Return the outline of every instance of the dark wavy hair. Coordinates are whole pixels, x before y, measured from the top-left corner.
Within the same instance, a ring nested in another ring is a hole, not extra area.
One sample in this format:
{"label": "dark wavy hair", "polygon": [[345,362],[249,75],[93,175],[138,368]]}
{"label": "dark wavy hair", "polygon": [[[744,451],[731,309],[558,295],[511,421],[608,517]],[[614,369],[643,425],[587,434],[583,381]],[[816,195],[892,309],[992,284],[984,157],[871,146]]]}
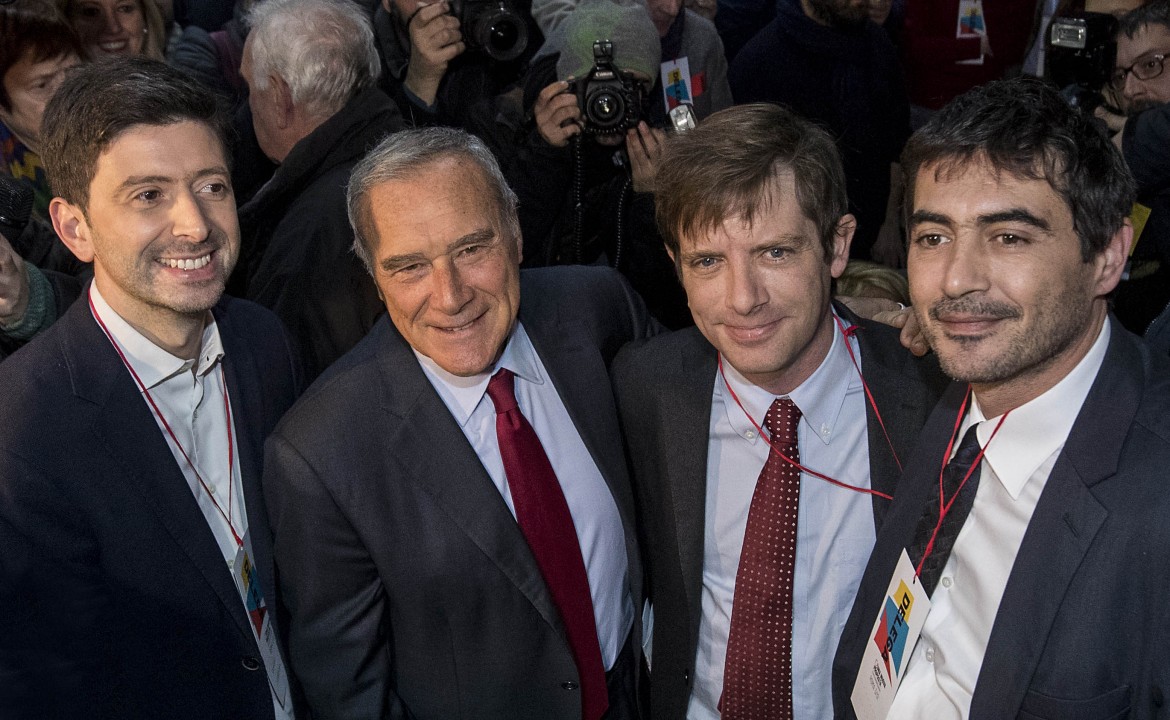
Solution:
{"label": "dark wavy hair", "polygon": [[901,165],[906,177],[904,212],[908,215],[913,211],[916,176],[925,169],[941,178],[973,161],[987,161],[996,172],[1004,172],[1015,177],[1046,181],[1068,206],[1086,263],[1101,252],[1129,215],[1135,198],[1135,185],[1121,155],[1095,120],[1069,105],[1054,88],[1035,78],[1018,78],[985,84],[955,98],[910,138],[902,154]]}

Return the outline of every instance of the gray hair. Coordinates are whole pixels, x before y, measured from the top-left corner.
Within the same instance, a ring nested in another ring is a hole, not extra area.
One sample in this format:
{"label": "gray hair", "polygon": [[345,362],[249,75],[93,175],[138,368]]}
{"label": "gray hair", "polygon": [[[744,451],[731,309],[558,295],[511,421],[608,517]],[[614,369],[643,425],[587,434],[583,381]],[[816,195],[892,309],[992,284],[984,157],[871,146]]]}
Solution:
{"label": "gray hair", "polygon": [[406,180],[434,163],[451,158],[467,159],[479,167],[487,184],[490,198],[496,211],[499,230],[512,238],[519,240],[521,232],[517,210],[517,197],[507,183],[495,157],[480,139],[464,131],[445,127],[430,127],[394,132],[378,144],[352,171],[347,189],[347,207],[349,220],[355,234],[353,249],[371,274],[375,275],[375,262],[369,236],[373,235],[370,207],[366,197],[373,188],[386,182]]}
{"label": "gray hair", "polygon": [[338,112],[357,93],[373,85],[380,75],[381,67],[370,18],[351,0],[265,0],[254,7],[248,16],[252,57],[251,76],[247,80],[254,88],[265,89],[270,75],[278,75],[288,84],[293,102],[315,117],[327,118]]}

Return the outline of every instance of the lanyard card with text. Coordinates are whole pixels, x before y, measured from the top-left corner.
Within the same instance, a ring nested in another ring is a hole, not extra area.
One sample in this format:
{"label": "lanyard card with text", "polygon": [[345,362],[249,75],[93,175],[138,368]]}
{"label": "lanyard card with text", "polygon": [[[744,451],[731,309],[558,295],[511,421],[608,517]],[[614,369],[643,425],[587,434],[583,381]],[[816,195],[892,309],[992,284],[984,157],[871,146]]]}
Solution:
{"label": "lanyard card with text", "polygon": [[689,63],[686,57],[661,62],[661,77],[665,103],[667,113],[682,104],[693,104],[692,81],[689,69]]}
{"label": "lanyard card with text", "polygon": [[907,552],[903,550],[867,643],[860,668],[851,696],[853,707],[859,720],[882,720],[886,718],[930,608],[929,597],[919,582]]}
{"label": "lanyard card with text", "polygon": [[244,601],[248,617],[253,627],[273,695],[284,709],[291,710],[289,688],[283,661],[280,654],[270,612],[257,574],[257,570],[251,558],[250,530],[245,535],[235,558],[233,576],[239,592]]}

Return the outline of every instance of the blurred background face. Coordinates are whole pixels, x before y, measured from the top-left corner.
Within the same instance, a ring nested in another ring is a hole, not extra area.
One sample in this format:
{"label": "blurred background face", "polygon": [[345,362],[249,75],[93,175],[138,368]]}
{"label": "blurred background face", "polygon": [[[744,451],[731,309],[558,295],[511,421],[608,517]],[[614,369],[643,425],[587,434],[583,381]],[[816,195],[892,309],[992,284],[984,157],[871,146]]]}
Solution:
{"label": "blurred background face", "polygon": [[90,57],[97,59],[110,55],[137,55],[142,53],[146,36],[146,19],[140,2],[148,2],[154,0],[80,0],[73,8],[69,18]]}
{"label": "blurred background face", "polygon": [[30,52],[8,70],[1,79],[9,98],[10,108],[0,107],[0,120],[28,147],[34,151],[38,151],[41,120],[47,103],[60,85],[66,70],[79,62],[77,56],[71,53],[43,60],[35,60]]}
{"label": "blurred background face", "polygon": [[802,0],[807,14],[810,10],[813,18],[830,25],[855,25],[862,22],[868,17],[869,5],[868,0]]}
{"label": "blurred background face", "polygon": [[[1150,24],[1140,28],[1131,38],[1120,32],[1118,39],[1115,68],[1126,71],[1123,85],[1115,86],[1125,100],[1126,108],[1129,113],[1136,113],[1153,106],[1170,102],[1170,74],[1161,69],[1164,60],[1156,56],[1165,55],[1170,61],[1170,28],[1157,24]],[[1148,79],[1140,79],[1137,74],[1146,75]]]}
{"label": "blurred background face", "polygon": [[867,5],[867,9],[868,15],[871,21],[880,26],[884,24],[888,18],[892,9],[892,4],[893,0],[868,0]]}

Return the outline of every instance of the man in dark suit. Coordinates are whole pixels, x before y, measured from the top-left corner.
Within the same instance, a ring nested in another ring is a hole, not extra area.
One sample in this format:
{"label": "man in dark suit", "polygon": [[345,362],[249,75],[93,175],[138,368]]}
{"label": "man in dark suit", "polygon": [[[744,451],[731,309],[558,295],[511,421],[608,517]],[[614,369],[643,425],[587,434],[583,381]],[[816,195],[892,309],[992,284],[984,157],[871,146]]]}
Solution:
{"label": "man in dark suit", "polygon": [[650,333],[652,322],[630,288],[608,269],[575,268],[519,273],[520,241],[514,197],[484,144],[460,130],[433,128],[391,135],[356,168],[348,190],[357,251],[370,269],[389,313],[356,348],[327,371],[283,421],[267,444],[265,483],[281,586],[288,606],[290,659],[316,718],[373,718],[553,720],[637,717],[634,681],[640,655],[641,572],[633,526],[633,506],[606,368],[622,343]]}
{"label": "man in dark suit", "polygon": [[[820,718],[831,712],[829,681],[832,658],[860,576],[905,457],[938,392],[930,366],[902,349],[892,328],[862,321],[829,300],[832,282],[845,268],[855,222],[847,211],[842,168],[830,135],[778,105],[753,105],[727,109],[669,143],[657,176],[658,220],[680,274],[697,327],[627,347],[615,362],[614,381],[632,463],[654,612],[650,705],[654,718],[776,717]],[[776,407],[788,407],[798,447],[780,448],[780,428],[761,434]],[[790,493],[778,525],[760,513],[780,501],[772,492]],[[782,453],[803,467],[774,477]],[[759,551],[759,540],[773,547],[789,542],[780,552]],[[751,587],[753,576],[769,580]]]}
{"label": "man in dark suit", "polygon": [[68,78],[49,105],[44,120],[45,157],[58,193],[49,207],[57,233],[81,260],[94,263],[95,280],[57,323],[0,367],[0,635],[0,705],[4,718],[292,718],[293,710],[275,627],[273,569],[264,502],[259,485],[262,441],[295,396],[293,364],[278,320],[259,306],[220,297],[240,244],[220,118],[214,98],[181,74],[154,60],[130,59],[80,68]]}
{"label": "man in dark suit", "polygon": [[[1170,375],[1161,361],[1109,316],[1107,296],[1117,286],[1130,248],[1133,184],[1119,154],[1093,123],[1036,80],[993,83],[955,99],[911,139],[903,158],[908,177],[909,278],[916,314],[946,373],[956,380],[924,428],[863,578],[834,666],[834,702],[839,717],[870,717],[888,703],[890,718],[1163,718],[1164,693],[1169,684],[1170,583],[1159,569],[1170,561],[1170,497],[1164,477],[1170,458]],[[922,633],[875,647],[874,641],[901,621],[876,622],[894,578],[894,597]],[[919,606],[927,595],[931,606],[923,619]]]}

